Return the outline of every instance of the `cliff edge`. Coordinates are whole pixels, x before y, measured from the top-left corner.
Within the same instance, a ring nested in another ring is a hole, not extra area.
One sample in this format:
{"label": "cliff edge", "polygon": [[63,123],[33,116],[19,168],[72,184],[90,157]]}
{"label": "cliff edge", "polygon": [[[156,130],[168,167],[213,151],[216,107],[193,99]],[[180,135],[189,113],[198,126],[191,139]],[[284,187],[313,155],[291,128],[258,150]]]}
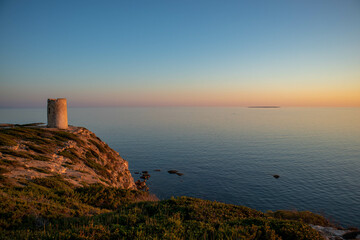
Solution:
{"label": "cliff edge", "polygon": [[119,154],[102,141],[92,132],[82,127],[77,127],[71,126],[65,130],[61,130],[53,128],[35,127],[20,127],[4,128],[0,129],[0,170],[2,179],[0,186],[5,184],[20,185],[28,180],[60,175],[65,180],[77,187],[95,184],[101,184],[105,186],[134,190],[136,189],[135,183],[128,169],[128,162],[121,158]]}

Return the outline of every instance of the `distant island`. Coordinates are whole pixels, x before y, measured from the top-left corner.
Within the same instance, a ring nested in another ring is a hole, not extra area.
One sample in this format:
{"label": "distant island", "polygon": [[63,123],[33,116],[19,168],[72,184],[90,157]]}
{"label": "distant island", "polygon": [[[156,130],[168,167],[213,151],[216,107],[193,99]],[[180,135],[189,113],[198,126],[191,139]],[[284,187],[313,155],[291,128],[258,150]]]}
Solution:
{"label": "distant island", "polygon": [[280,108],[280,106],[248,106],[248,108]]}

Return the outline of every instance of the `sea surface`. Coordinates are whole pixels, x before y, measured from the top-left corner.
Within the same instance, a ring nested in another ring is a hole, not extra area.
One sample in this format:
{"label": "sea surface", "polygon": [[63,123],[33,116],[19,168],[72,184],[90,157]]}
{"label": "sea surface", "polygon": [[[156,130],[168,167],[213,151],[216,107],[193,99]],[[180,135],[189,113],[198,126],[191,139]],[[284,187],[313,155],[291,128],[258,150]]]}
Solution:
{"label": "sea surface", "polygon": [[[178,107],[172,108],[160,107],[138,108],[123,107],[119,108],[68,108],[69,124],[77,126],[83,126],[94,132],[129,162],[129,167],[135,179],[139,178],[135,171],[148,170],[151,176],[148,184],[150,191],[162,199],[183,195],[233,204],[243,205],[263,211],[283,209],[298,210],[307,210],[320,213],[342,225],[360,227],[360,108],[289,108],[267,109],[232,107],[225,108],[217,107]],[[17,123],[46,122],[46,108],[28,109],[4,109],[0,110],[0,123]],[[166,172],[173,169],[180,171],[184,176],[179,176]],[[277,174],[281,177],[275,180],[273,174]],[[155,173],[154,169],[162,169]]]}

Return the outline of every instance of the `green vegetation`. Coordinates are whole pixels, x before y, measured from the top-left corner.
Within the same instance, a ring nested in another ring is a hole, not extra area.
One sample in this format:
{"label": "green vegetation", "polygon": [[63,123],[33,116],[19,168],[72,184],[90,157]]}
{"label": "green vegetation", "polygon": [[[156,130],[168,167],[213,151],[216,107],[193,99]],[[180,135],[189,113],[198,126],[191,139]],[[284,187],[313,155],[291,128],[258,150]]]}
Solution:
{"label": "green vegetation", "polygon": [[68,148],[58,153],[58,155],[60,155],[70,159],[74,161],[77,161],[78,160],[80,156],[77,154],[76,149],[72,148]]}
{"label": "green vegetation", "polygon": [[[44,221],[44,224],[50,224],[62,220],[66,221],[69,217],[90,216],[96,214],[104,213],[135,201],[152,199],[148,193],[137,191],[120,189],[98,185],[94,185],[75,188],[72,184],[65,180],[60,175],[43,178],[37,178],[31,181],[23,182],[24,186],[20,187],[12,186],[8,186],[0,187],[0,233],[4,230],[11,231],[17,229],[31,229],[36,230],[40,221]],[[106,196],[102,195],[106,192]],[[0,236],[0,240],[4,236]]]}
{"label": "green vegetation", "polygon": [[105,147],[104,147],[99,143],[98,142],[91,139],[89,139],[89,142],[96,146],[101,153],[106,153],[106,151]]}
{"label": "green vegetation", "polygon": [[[28,150],[32,151],[36,154],[32,154],[26,150],[21,150],[1,149],[1,153],[16,157],[27,159],[32,159],[42,161],[48,161],[51,159],[45,155],[50,153],[55,152],[57,147],[64,147],[64,145],[67,141],[72,140],[79,144],[84,144],[84,141],[79,138],[75,134],[62,131],[51,131],[44,129],[40,128],[22,127],[13,127],[15,128],[0,129],[0,146],[16,146],[18,142],[22,141],[26,145]],[[74,160],[74,158],[71,154],[74,152],[70,150],[70,155],[66,155],[67,152],[63,153],[66,157],[70,156],[69,158]]]}
{"label": "green vegetation", "polygon": [[19,166],[23,166],[22,164],[17,161],[10,160],[6,159],[1,159],[0,161],[0,165],[5,166],[15,166],[13,167]]}
{"label": "green vegetation", "polygon": [[99,158],[99,156],[96,152],[91,149],[90,148],[88,152],[86,152],[86,157],[89,158]]}
{"label": "green vegetation", "polygon": [[153,198],[146,192],[126,190],[98,185],[85,186],[76,188],[60,176],[55,176],[44,178],[38,178],[26,183],[24,187],[0,187],[0,239],[323,239],[319,234],[305,223],[318,223],[320,216],[307,212],[293,212],[289,215],[284,211],[264,213],[245,207],[185,197],[176,198],[160,201],[147,201]]}
{"label": "green vegetation", "polygon": [[108,172],[106,168],[98,163],[92,159],[91,158],[87,158],[83,160],[85,164],[86,165],[94,170],[95,170],[96,173],[104,177],[111,179],[112,177],[112,175]]}
{"label": "green vegetation", "polygon": [[100,175],[107,178],[111,179],[111,174],[107,171],[106,167],[105,167],[100,164],[96,162],[96,160],[99,156],[97,153],[92,150],[90,150],[86,152],[85,157],[87,158],[83,159],[83,160],[85,164],[86,165],[94,170]]}
{"label": "green vegetation", "polygon": [[[43,129],[39,128],[19,127],[13,127],[15,128],[4,129],[0,129],[0,136],[5,136],[15,141],[18,140],[30,141],[34,144],[42,145],[43,144],[52,145],[54,144],[53,140],[53,136],[55,132],[51,131],[47,131]],[[61,144],[60,142],[57,143]]]}
{"label": "green vegetation", "polygon": [[24,158],[32,158],[33,155],[28,153],[24,151],[16,151],[9,149],[3,149],[0,151],[4,154],[7,154],[12,156]]}
{"label": "green vegetation", "polygon": [[[12,156],[30,160],[32,159],[42,161],[48,161],[51,159],[47,155],[56,152],[59,147],[65,147],[65,143],[70,140],[75,142],[80,147],[85,145],[85,142],[76,135],[72,133],[63,131],[55,131],[41,128],[21,127],[12,127],[14,128],[0,129],[0,147],[11,146],[16,146],[20,142],[26,146],[26,149],[21,149],[15,150],[8,148],[1,148],[1,153]],[[75,148],[68,148],[56,154],[66,157],[74,162],[81,160],[88,166],[95,169],[97,173],[105,177],[109,177],[109,174],[103,166],[98,162],[99,154],[95,151],[89,148],[86,154],[85,158],[79,154]],[[101,144],[101,140],[92,133],[89,143],[94,145],[100,152],[106,154],[107,158],[114,161],[115,157],[109,152],[110,148],[106,145]]]}
{"label": "green vegetation", "polygon": [[29,149],[37,153],[44,154],[51,153],[53,149],[46,146],[47,145],[43,146],[36,145],[29,143],[25,144],[27,145]]}
{"label": "green vegetation", "polygon": [[0,167],[0,174],[1,174],[9,172],[9,170],[5,168]]}
{"label": "green vegetation", "polygon": [[45,129],[41,128],[23,127],[13,127],[15,128],[0,129],[0,146],[15,146],[17,143],[17,141],[28,141],[27,145],[29,149],[37,153],[47,153],[52,151],[56,146],[60,147],[64,146],[64,143],[70,140],[75,141],[79,145],[85,145],[84,141],[79,138],[75,134],[63,131],[52,131]]}
{"label": "green vegetation", "polygon": [[300,221],[306,223],[316,225],[326,226],[330,226],[335,227],[329,220],[320,215],[307,211],[295,211],[283,210],[279,210],[274,212],[270,211],[267,212],[266,215],[272,217],[279,219],[283,219]]}
{"label": "green vegetation", "polygon": [[48,161],[51,159],[49,157],[40,155],[33,155],[31,156],[34,160],[43,161]]}
{"label": "green vegetation", "polygon": [[33,159],[41,161],[48,161],[49,159],[48,157],[40,155],[37,155],[31,154],[25,151],[16,151],[9,149],[1,149],[1,153],[9,155],[26,159]]}
{"label": "green vegetation", "polygon": [[60,141],[65,141],[72,140],[76,142],[80,146],[85,144],[83,140],[82,140],[74,134],[72,133],[61,131],[54,131],[54,138]]}
{"label": "green vegetation", "polygon": [[18,143],[10,136],[5,134],[1,134],[3,135],[0,135],[0,146],[14,146]]}
{"label": "green vegetation", "polygon": [[28,168],[30,169],[41,173],[50,174],[51,172],[42,168],[32,167]]}

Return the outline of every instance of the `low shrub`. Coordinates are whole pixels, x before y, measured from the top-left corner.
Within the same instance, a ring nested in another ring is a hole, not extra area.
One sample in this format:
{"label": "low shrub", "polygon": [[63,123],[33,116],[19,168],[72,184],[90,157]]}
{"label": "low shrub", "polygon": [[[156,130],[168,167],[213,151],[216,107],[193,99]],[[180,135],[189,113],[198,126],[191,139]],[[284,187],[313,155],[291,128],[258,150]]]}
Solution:
{"label": "low shrub", "polygon": [[58,155],[60,155],[70,159],[70,160],[77,161],[80,157],[77,152],[76,149],[72,148],[68,148],[58,153]]}
{"label": "low shrub", "polygon": [[92,139],[87,140],[92,144],[96,146],[101,153],[106,153],[106,151],[105,147],[104,147],[99,143],[96,141]]}
{"label": "low shrub", "polygon": [[14,138],[6,134],[4,134],[0,132],[0,146],[13,146],[17,145],[17,143]]}
{"label": "low shrub", "polygon": [[[4,239],[16,238],[31,239],[109,239],[272,239],[281,239],[318,240],[323,239],[318,232],[302,222],[269,218],[260,212],[244,207],[184,197],[156,202],[145,202],[131,203],[126,201],[115,205],[108,205],[107,201],[112,202],[114,198],[123,199],[133,199],[134,192],[121,191],[101,186],[92,186],[88,188],[80,188],[76,190],[74,199],[80,200],[89,204],[99,204],[108,208],[113,208],[115,211],[92,216],[85,216],[53,219],[46,223],[42,220],[42,226],[4,231],[0,234]],[[213,211],[220,214],[209,218],[209,214]],[[104,196],[106,200],[100,201]]]}
{"label": "low shrub", "polygon": [[333,226],[335,225],[331,224],[329,220],[322,216],[318,214],[313,213],[309,211],[300,211],[292,210],[294,211],[286,210],[279,210],[274,212],[270,211],[267,212],[266,215],[275,218],[279,219],[292,220],[300,221],[309,224],[325,226]]}

